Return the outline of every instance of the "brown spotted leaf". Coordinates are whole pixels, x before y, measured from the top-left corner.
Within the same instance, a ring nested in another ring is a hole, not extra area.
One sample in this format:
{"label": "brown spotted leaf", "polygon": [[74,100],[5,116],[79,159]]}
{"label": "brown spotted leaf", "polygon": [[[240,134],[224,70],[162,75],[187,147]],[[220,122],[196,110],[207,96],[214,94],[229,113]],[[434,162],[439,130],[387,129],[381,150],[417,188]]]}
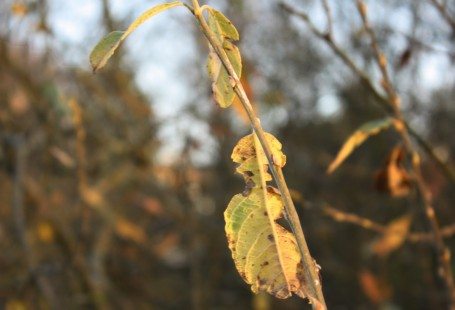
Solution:
{"label": "brown spotted leaf", "polygon": [[[287,298],[295,294],[303,298],[307,296],[305,286],[302,279],[302,271],[301,258],[294,235],[276,222],[283,217],[284,207],[279,192],[267,186],[266,182],[272,178],[267,172],[268,168],[266,159],[257,137],[253,134],[240,140],[233,152],[232,158],[235,162],[240,164],[237,171],[243,175],[247,184],[252,184],[247,194],[239,194],[234,196],[230,202],[224,214],[226,223],[225,227],[229,245],[236,267],[243,279],[250,285],[253,292],[265,291],[279,298]],[[267,134],[267,139],[271,147],[273,155],[281,166],[285,164],[285,157],[281,150],[281,143],[271,135]]]}

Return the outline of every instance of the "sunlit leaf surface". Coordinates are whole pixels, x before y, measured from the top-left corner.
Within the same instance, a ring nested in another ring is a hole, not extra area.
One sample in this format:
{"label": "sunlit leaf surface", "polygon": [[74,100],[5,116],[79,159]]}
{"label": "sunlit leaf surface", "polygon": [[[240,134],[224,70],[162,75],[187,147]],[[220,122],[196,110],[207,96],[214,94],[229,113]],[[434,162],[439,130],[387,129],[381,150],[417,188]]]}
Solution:
{"label": "sunlit leaf surface", "polygon": [[[294,235],[277,222],[283,218],[284,207],[280,195],[276,189],[267,186],[266,182],[271,180],[266,159],[257,137],[252,134],[240,140],[234,149],[232,156],[233,161],[239,164],[237,172],[243,175],[247,186],[246,191],[242,194],[235,195],[230,202],[224,214],[226,223],[225,227],[229,245],[236,267],[243,279],[250,285],[253,292],[265,291],[279,298],[289,298],[293,293],[303,298],[306,296],[300,255]],[[271,147],[273,156],[276,160],[277,165],[284,166],[286,160],[285,156],[281,151],[281,143],[271,135],[267,133],[266,137]]]}

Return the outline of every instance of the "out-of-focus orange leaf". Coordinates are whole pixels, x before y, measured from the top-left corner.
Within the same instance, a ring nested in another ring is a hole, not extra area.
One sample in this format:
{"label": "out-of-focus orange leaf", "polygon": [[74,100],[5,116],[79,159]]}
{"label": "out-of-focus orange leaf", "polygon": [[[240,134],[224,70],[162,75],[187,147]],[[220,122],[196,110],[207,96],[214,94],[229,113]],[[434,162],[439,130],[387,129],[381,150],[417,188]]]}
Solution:
{"label": "out-of-focus orange leaf", "polygon": [[83,188],[82,193],[82,197],[85,202],[91,206],[95,207],[99,207],[103,205],[104,205],[104,198],[100,191],[97,190],[92,188]]}
{"label": "out-of-focus orange leaf", "polygon": [[160,201],[155,198],[151,197],[147,197],[142,200],[141,207],[151,215],[156,216],[162,215],[164,212],[163,213],[163,208],[160,202]]}
{"label": "out-of-focus orange leaf", "polygon": [[40,222],[37,227],[37,234],[38,238],[41,242],[48,243],[52,243],[54,240],[55,234],[54,229],[49,223],[45,222]]}
{"label": "out-of-focus orange leaf", "polygon": [[385,234],[378,240],[374,243],[372,248],[374,253],[380,257],[384,257],[401,246],[405,240],[410,228],[412,218],[410,215],[406,215],[391,222],[387,227]]}
{"label": "out-of-focus orange leaf", "polygon": [[146,234],[141,228],[137,226],[125,219],[117,219],[115,226],[115,227],[117,234],[123,238],[134,241],[135,242],[141,244],[145,243],[145,242],[147,238]]}
{"label": "out-of-focus orange leaf", "polygon": [[17,115],[21,115],[28,111],[30,106],[29,103],[27,96],[24,91],[18,90],[13,93],[13,94],[10,101],[9,102],[9,106],[12,112]]}
{"label": "out-of-focus orange leaf", "polygon": [[392,291],[391,289],[384,280],[380,279],[369,270],[362,270],[359,275],[359,279],[360,285],[364,293],[373,303],[378,304],[382,303],[390,299]]}
{"label": "out-of-focus orange leaf", "polygon": [[13,15],[20,16],[25,16],[28,12],[29,11],[27,6],[25,4],[16,2],[11,5],[11,12]]}
{"label": "out-of-focus orange leaf", "polygon": [[410,191],[411,187],[411,182],[410,177],[407,172],[402,165],[402,162],[405,156],[405,151],[402,146],[396,146],[391,152],[388,157],[385,167],[381,171],[377,173],[376,178],[376,188],[380,191],[386,192],[395,197],[400,197],[408,195]]}
{"label": "out-of-focus orange leaf", "polygon": [[[248,78],[249,75],[246,69],[242,76],[241,78],[241,82],[244,88],[245,92],[250,100],[254,111],[258,114],[257,106],[254,102],[254,93]],[[234,110],[236,113],[245,124],[249,124],[250,123],[249,118],[243,107],[243,106],[240,100],[236,94],[232,106]]]}

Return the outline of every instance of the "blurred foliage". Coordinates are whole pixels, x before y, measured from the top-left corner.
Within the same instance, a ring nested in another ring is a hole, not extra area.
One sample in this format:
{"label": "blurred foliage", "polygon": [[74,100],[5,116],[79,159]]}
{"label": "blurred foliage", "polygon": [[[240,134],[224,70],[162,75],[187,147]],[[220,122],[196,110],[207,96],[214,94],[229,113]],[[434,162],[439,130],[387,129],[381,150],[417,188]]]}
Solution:
{"label": "blurred foliage", "polygon": [[[206,123],[215,144],[209,150],[204,139],[188,132],[179,137],[184,146],[171,164],[165,165],[155,159],[161,146],[173,141],[159,141],[157,133],[161,125],[154,112],[160,103],[144,94],[137,85],[135,68],[118,56],[97,76],[74,65],[63,65],[65,54],[54,46],[64,39],[55,35],[49,17],[51,5],[60,1],[7,1],[0,5],[0,69],[0,308],[13,309],[119,308],[124,309],[178,309],[186,307],[197,309],[302,309],[307,303],[296,298],[283,301],[252,293],[235,271],[224,232],[223,213],[232,194],[242,192],[243,184],[229,156],[234,145],[247,130],[235,109],[229,114],[215,106],[203,64],[206,53],[200,53],[199,66],[182,69],[182,77],[191,76],[186,113]],[[390,154],[399,141],[392,131],[385,131],[362,145],[329,177],[325,171],[348,136],[364,123],[385,116],[368,90],[318,38],[312,35],[302,22],[280,9],[275,1],[221,1],[211,1],[235,22],[241,35],[240,47],[246,64],[243,73],[265,126],[281,140],[288,160],[284,172],[293,191],[312,253],[322,267],[323,288],[329,308],[365,308],[386,307],[440,309],[446,304],[431,244],[415,234],[429,232],[414,190],[401,197],[393,197],[377,187],[378,174],[391,167]],[[455,152],[454,131],[455,116],[454,31],[430,1],[403,2],[391,0],[375,4],[371,0],[374,27],[391,63],[393,80],[403,98],[404,112],[421,134],[431,142],[438,155],[453,169]],[[373,79],[378,77],[361,28],[350,1],[329,1],[333,11],[337,40]],[[424,173],[434,196],[436,213],[447,233],[446,241],[453,253],[455,246],[450,227],[455,221],[455,185],[446,179],[432,161],[423,157]],[[125,23],[121,17],[113,17],[109,0],[100,0],[102,14],[98,23],[107,33]],[[324,28],[319,1],[308,1],[300,4]],[[196,166],[194,158],[201,152],[210,154],[210,162]],[[205,49],[198,35],[187,30],[201,50]],[[454,16],[453,2],[447,1],[447,11]],[[428,75],[435,70],[434,83],[428,85]],[[394,170],[399,171],[401,164],[395,159]],[[327,204],[339,211],[328,213]],[[44,43],[35,50],[37,39]]]}

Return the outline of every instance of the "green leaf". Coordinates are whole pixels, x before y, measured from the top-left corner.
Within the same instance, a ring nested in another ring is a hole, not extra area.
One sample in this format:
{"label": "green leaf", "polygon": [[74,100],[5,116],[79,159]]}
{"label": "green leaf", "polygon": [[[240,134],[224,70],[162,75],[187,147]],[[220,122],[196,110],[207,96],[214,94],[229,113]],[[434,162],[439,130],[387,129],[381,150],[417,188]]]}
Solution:
{"label": "green leaf", "polygon": [[105,37],[95,46],[90,55],[90,61],[93,71],[95,72],[104,67],[108,60],[113,55],[115,51],[123,40],[129,35],[137,28],[146,21],[155,15],[170,8],[178,6],[183,6],[183,3],[179,1],[173,1],[175,2],[166,3],[155,6],[150,9],[146,11],[141,15],[130,25],[126,31],[114,31],[109,34]]}
{"label": "green leaf", "polygon": [[357,129],[346,141],[338,153],[335,159],[332,161],[327,170],[329,174],[336,170],[353,151],[371,136],[375,135],[391,126],[393,122],[393,118],[384,118],[386,119],[377,120],[366,123]]}
{"label": "green leaf", "polygon": [[[294,293],[303,298],[307,296],[306,287],[303,281],[303,271],[301,263],[301,258],[294,235],[276,222],[283,217],[284,208],[281,197],[277,190],[267,186],[266,182],[271,179],[267,172],[268,168],[267,160],[256,135],[252,134],[241,139],[235,147],[231,157],[233,161],[240,164],[237,171],[244,176],[246,184],[251,187],[248,193],[235,195],[231,200],[224,214],[226,223],[225,228],[230,250],[237,269],[244,280],[250,285],[253,292],[265,291],[279,298],[288,298]],[[266,134],[274,158],[284,166],[285,156],[281,151],[281,143],[272,135]]]}
{"label": "green leaf", "polygon": [[105,37],[95,46],[90,55],[90,61],[93,71],[95,72],[106,64],[109,58],[113,55],[115,50],[118,46],[121,41],[123,36],[125,32],[123,31],[113,31]]}
{"label": "green leaf", "polygon": [[[225,108],[229,107],[232,103],[236,95],[230,80],[229,74],[216,53],[211,48],[207,64],[209,76],[212,81],[212,89],[215,100],[220,107]],[[241,76],[242,67],[240,51],[235,45],[228,41],[225,41],[223,45],[225,51],[238,77]]]}
{"label": "green leaf", "polygon": [[238,41],[239,39],[239,34],[237,30],[231,21],[224,15],[220,12],[213,8],[209,8],[208,11],[209,12],[208,17],[208,23],[212,31],[214,31],[218,36],[222,36],[226,38],[231,40]]}

